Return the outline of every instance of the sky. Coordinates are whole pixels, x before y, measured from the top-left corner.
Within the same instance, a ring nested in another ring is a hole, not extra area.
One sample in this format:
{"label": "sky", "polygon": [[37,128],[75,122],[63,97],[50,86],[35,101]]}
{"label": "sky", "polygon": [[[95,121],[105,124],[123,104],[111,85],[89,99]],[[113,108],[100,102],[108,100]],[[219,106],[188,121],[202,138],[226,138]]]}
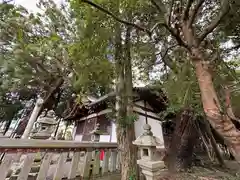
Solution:
{"label": "sky", "polygon": [[15,3],[23,6],[29,10],[34,11],[32,12],[37,11],[38,7],[37,9],[36,4],[37,0],[15,0]]}
{"label": "sky", "polygon": [[[21,5],[27,9],[31,12],[37,12],[40,10],[36,7],[36,3],[40,0],[14,0],[15,3]],[[52,0],[58,4],[62,4],[60,3],[63,2],[63,0]]]}

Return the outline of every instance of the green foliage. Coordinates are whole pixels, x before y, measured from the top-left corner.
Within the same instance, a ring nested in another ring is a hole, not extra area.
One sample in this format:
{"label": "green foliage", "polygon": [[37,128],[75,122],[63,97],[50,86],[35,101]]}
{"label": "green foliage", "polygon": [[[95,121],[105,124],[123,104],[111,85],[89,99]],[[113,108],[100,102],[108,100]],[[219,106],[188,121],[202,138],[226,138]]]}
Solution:
{"label": "green foliage", "polygon": [[131,167],[131,170],[129,180],[136,180],[137,178],[136,170],[135,172]]}
{"label": "green foliage", "polygon": [[112,81],[114,77],[114,72],[113,65],[111,61],[111,56],[112,52],[111,45],[112,47],[113,27],[113,22],[111,19],[107,18],[105,14],[98,11],[87,6],[80,5],[78,1],[71,0],[70,3],[73,13],[76,17],[76,27],[80,30],[74,43],[69,46],[69,53],[73,60],[74,75],[73,78],[73,87],[78,91],[90,93],[95,92],[95,94],[99,96],[107,93],[111,89]]}
{"label": "green foliage", "polygon": [[[22,7],[0,4],[3,11],[9,12],[4,15],[0,25],[1,27],[0,36],[3,37],[4,42],[1,46],[1,51],[4,52],[0,64],[4,74],[7,74],[3,86],[15,89],[27,86],[31,88],[41,89],[41,91],[46,91],[53,86],[56,79],[63,78],[67,86],[71,86],[76,92],[81,94],[86,93],[91,93],[99,95],[105,93],[108,89],[113,77],[113,70],[111,62],[107,58],[109,41],[106,37],[112,35],[105,32],[104,28],[100,29],[101,24],[93,23],[95,17],[99,18],[96,14],[92,14],[91,9],[85,7],[81,9],[82,18],[77,18],[78,12],[71,9],[67,6],[63,5],[59,7],[52,1],[41,0],[37,6],[42,10],[41,13],[32,14]],[[98,32],[98,36],[91,35]],[[83,12],[88,12],[87,16]]]}
{"label": "green foliage", "polygon": [[164,119],[168,114],[175,114],[181,110],[185,108],[190,108],[194,109],[197,114],[202,114],[203,112],[202,106],[201,104],[200,91],[197,82],[193,67],[191,66],[190,62],[186,62],[185,64],[182,64],[181,69],[178,69],[178,74],[176,74],[170,71],[167,75],[163,76],[162,83],[156,82],[153,84],[159,84],[166,94],[168,98],[168,106],[167,110],[162,112],[160,116]]}
{"label": "green foliage", "polygon": [[239,67],[240,69],[239,59],[233,59],[233,60],[226,62],[222,61],[216,68],[214,83],[215,86],[219,95],[220,95],[220,100],[222,108],[222,112],[226,110],[225,103],[226,99],[225,88],[228,87],[231,92],[231,103],[234,110],[235,108],[236,112],[237,112],[239,108],[240,96],[239,90],[240,86],[240,74],[238,71]]}
{"label": "green foliage", "polygon": [[[8,81],[10,85],[12,84],[14,89],[23,87],[27,85],[47,91],[53,84],[54,79],[66,74],[60,69],[59,64],[63,64],[62,51],[61,47],[64,43],[60,35],[60,30],[56,31],[52,21],[59,21],[64,23],[62,16],[57,9],[52,9],[54,5],[53,1],[49,1],[45,5],[43,0],[39,3],[43,5],[44,14],[29,14],[26,10],[21,7],[16,6],[11,10],[14,12],[6,16],[4,20],[5,24],[1,24],[1,28],[4,27],[4,31],[1,31],[1,35],[5,40],[2,46],[2,49],[5,53],[2,58],[1,65],[3,70],[8,76]],[[52,8],[51,13],[48,9]],[[56,19],[57,16],[60,19]]]}
{"label": "green foliage", "polygon": [[127,117],[122,117],[118,118],[118,119],[117,123],[124,128],[128,128],[127,127],[132,125],[138,118],[138,114],[134,113],[131,114],[126,116]]}
{"label": "green foliage", "polygon": [[[3,3],[0,4],[1,16],[0,27],[1,45],[0,69],[1,75],[1,87],[9,92],[23,90],[35,90],[37,95],[46,91],[53,85],[55,80],[60,77],[64,79],[64,87],[69,87],[72,92],[76,92],[81,97],[87,94],[94,94],[99,96],[107,93],[112,87],[115,76],[115,61],[113,57],[114,53],[115,21],[106,14],[79,1],[75,0],[69,0],[67,4],[59,7],[53,1],[41,0],[38,5],[42,12],[36,14],[32,14],[22,7]],[[201,114],[202,110],[199,89],[193,69],[185,53],[180,47],[175,50],[171,50],[166,54],[165,61],[158,55],[163,53],[174,40],[169,36],[169,32],[160,25],[154,31],[154,36],[151,40],[145,33],[133,28],[131,34],[131,53],[133,64],[140,72],[140,79],[149,82],[149,73],[153,71],[156,62],[164,64],[172,68],[163,75],[161,82],[157,82],[165,91],[169,99],[169,107],[167,112],[175,112],[185,107],[191,107]],[[157,22],[162,22],[164,16],[148,1],[142,1],[131,0],[131,1],[120,1],[121,12],[119,16],[125,20],[129,20],[129,14],[134,17],[134,21],[145,28],[151,29]],[[235,5],[233,5],[226,21],[222,22],[222,29],[217,29],[215,33],[208,39],[214,39],[213,44],[219,47],[221,42],[232,40],[237,44],[239,37],[239,11],[238,4],[235,0]],[[219,5],[218,0],[211,4],[210,1],[206,1],[205,6],[198,15],[196,23],[197,33],[203,30],[201,27],[202,23],[199,19],[203,18],[208,23],[211,18],[216,16],[216,13],[211,13],[211,7]],[[222,64],[217,62],[220,66],[216,68],[218,74],[215,79],[215,84],[218,88],[223,83],[230,81],[238,81],[233,79],[236,73],[231,71]],[[117,2],[108,0],[98,0],[96,3],[115,13]],[[122,120],[131,123],[135,120],[132,116]],[[168,2],[164,2],[167,8],[170,7]],[[236,65],[230,68],[236,70]],[[125,26],[121,25],[123,31]],[[63,102],[61,108],[65,107]],[[228,65],[233,66],[229,61]],[[184,6],[187,1],[183,1]]]}
{"label": "green foliage", "polygon": [[111,33],[113,31],[106,31],[111,23],[107,24],[102,24],[96,23],[100,18],[104,19],[104,14],[101,16],[87,7],[80,8],[82,14],[66,5],[57,6],[54,1],[40,0],[37,6],[41,9],[41,13],[30,13],[24,8],[20,6],[4,3],[0,3],[1,14],[0,25],[0,35],[1,39],[0,48],[1,53],[0,58],[0,88],[5,92],[0,95],[0,98],[6,96],[6,93],[14,92],[21,96],[21,103],[19,100],[15,102],[4,100],[0,101],[1,113],[1,120],[11,120],[18,111],[24,107],[24,102],[32,98],[36,98],[37,95],[45,93],[55,85],[55,81],[60,78],[64,78],[64,83],[59,105],[56,110],[57,116],[62,116],[62,114],[67,107],[67,101],[73,92],[83,96],[87,94],[92,94],[100,96],[106,93],[110,90],[114,75],[112,62],[106,57],[113,51],[109,48]]}
{"label": "green foliage", "polygon": [[138,120],[138,115],[137,113],[133,113],[124,117],[117,117],[116,114],[117,113],[115,109],[115,106],[111,103],[107,103],[110,105],[108,106],[111,110],[112,108],[112,112],[107,114],[107,118],[110,119],[115,120],[113,121],[117,121],[117,122],[121,127],[126,128],[130,126],[137,120]]}
{"label": "green foliage", "polygon": [[222,23],[221,24],[221,30],[224,34],[223,39],[226,41],[232,40],[235,46],[238,46],[238,48],[236,48],[236,50],[240,48],[240,12],[240,2],[236,0],[231,0],[232,4],[231,8],[229,12]]}
{"label": "green foliage", "polygon": [[17,92],[14,94],[10,92],[7,92],[3,89],[1,89],[0,94],[0,122],[2,121],[6,121],[11,122],[14,117],[16,118],[18,117],[15,117],[20,110],[23,109],[24,105],[24,100],[23,102],[21,98],[21,94],[17,93]]}

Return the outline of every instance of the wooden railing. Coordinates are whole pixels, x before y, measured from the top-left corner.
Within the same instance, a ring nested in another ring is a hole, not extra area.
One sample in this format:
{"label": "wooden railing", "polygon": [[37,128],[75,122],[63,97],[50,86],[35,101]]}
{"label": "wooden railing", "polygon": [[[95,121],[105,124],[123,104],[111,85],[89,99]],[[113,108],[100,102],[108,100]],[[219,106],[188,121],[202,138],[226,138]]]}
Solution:
{"label": "wooden railing", "polygon": [[[18,139],[8,139],[0,138],[0,152],[3,156],[0,166],[0,180],[4,180],[7,178],[21,180],[34,179],[41,180],[50,179],[59,180],[63,178],[72,179],[77,177],[86,178],[93,177],[95,178],[114,173],[120,173],[120,159],[118,155],[117,147],[117,143],[83,142],[64,141],[48,140],[40,140]],[[104,157],[100,161],[100,152],[104,151]]]}

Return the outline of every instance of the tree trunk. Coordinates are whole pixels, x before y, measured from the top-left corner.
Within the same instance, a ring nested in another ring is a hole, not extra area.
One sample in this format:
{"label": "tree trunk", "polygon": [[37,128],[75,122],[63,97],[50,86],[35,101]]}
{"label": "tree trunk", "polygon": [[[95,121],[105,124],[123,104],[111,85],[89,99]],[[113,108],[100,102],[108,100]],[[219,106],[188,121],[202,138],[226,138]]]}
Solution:
{"label": "tree trunk", "polygon": [[[127,100],[126,102],[127,108],[127,117],[133,116],[133,92],[132,73],[132,66],[130,49],[131,47],[131,31],[132,27],[128,26],[126,31],[125,46],[125,83],[126,89],[125,87]],[[128,126],[126,131],[126,135],[125,139],[127,142],[129,148],[126,152],[128,153],[124,157],[129,159],[123,162],[128,162],[128,165],[127,163],[125,167],[124,163],[122,167],[127,168],[130,170],[130,174],[123,175],[126,177],[121,179],[125,179],[128,178],[134,179],[138,179],[137,152],[137,148],[134,144],[133,146],[133,141],[136,139],[135,134],[134,123],[132,120]],[[127,118],[131,120],[133,119],[131,118]],[[126,147],[126,143],[122,143],[125,145]]]}
{"label": "tree trunk", "polygon": [[170,144],[169,143],[169,148],[167,150],[166,155],[164,159],[165,163],[168,168],[170,172],[175,172],[176,170],[177,152],[178,154],[181,138],[181,134],[179,133],[179,129],[181,129],[181,117],[178,117],[177,115],[176,120],[176,125],[175,125],[173,133]]}
{"label": "tree trunk", "polygon": [[180,169],[186,170],[190,168],[191,168],[192,164],[194,159],[193,158],[194,148],[198,141],[198,138],[199,136],[197,132],[196,127],[194,124],[195,122],[193,114],[194,113],[190,110],[186,110],[183,118],[184,122],[185,120],[186,126],[182,135],[181,142],[181,144],[178,158],[179,160],[180,165]]}
{"label": "tree trunk", "polygon": [[136,158],[137,160],[136,151],[136,147],[131,143],[133,142],[132,139],[135,139],[135,134],[133,130],[133,127],[121,128],[119,125],[117,129],[118,141],[118,146],[121,152],[121,180],[132,179],[132,180],[136,180],[138,175],[137,172],[137,165]]}
{"label": "tree trunk", "polygon": [[[202,118],[201,118],[199,119],[198,120],[198,127],[201,138],[202,137],[204,145],[206,146],[207,152],[211,161],[215,160],[214,159],[209,152],[210,151],[207,143],[208,141],[210,145],[211,144],[213,150],[219,163],[221,166],[225,166],[224,160],[221,154],[215,138],[210,125],[208,121]],[[220,138],[222,139],[221,135]],[[224,142],[223,143],[224,145]]]}
{"label": "tree trunk", "polygon": [[218,147],[215,139],[211,130],[210,125],[209,123],[205,121],[204,123],[206,127],[206,132],[208,135],[210,139],[210,141],[212,145],[213,149],[220,164],[220,165],[225,167],[226,166],[222,156],[219,150],[219,147]]}
{"label": "tree trunk", "polygon": [[116,26],[115,49],[116,71],[117,76],[116,93],[116,101],[117,121],[116,126],[117,124],[117,141],[121,156],[121,179],[124,180],[133,179],[133,180],[137,179],[137,165],[136,161],[137,157],[137,151],[136,147],[132,143],[135,139],[134,123],[125,122],[129,119],[127,117],[132,114],[132,72],[131,68],[130,45],[130,29],[128,30],[125,44],[126,48],[124,49],[125,55],[125,60],[122,55],[123,53],[120,24],[119,26],[118,22]]}
{"label": "tree trunk", "polygon": [[238,122],[240,122],[240,119],[237,118],[234,113],[232,108],[231,99],[231,93],[230,89],[226,86],[225,87],[225,97],[226,95],[225,100],[226,112],[230,119],[234,120]]}
{"label": "tree trunk", "polygon": [[[44,108],[45,109],[50,110],[54,109],[58,102],[57,101],[61,98],[57,96],[57,97],[56,99],[55,95],[61,93],[60,88],[63,84],[64,83],[64,79],[61,77],[59,77],[57,78],[56,79],[52,85],[49,89],[44,96],[44,102],[42,108],[39,113],[38,115],[40,115]],[[61,94],[60,95],[61,97]]]}
{"label": "tree trunk", "polygon": [[173,135],[172,139],[168,152],[167,151],[166,163],[170,171],[173,172],[177,170],[185,170],[190,168],[192,164],[193,160],[193,155],[194,147],[197,143],[198,135],[196,127],[194,124],[195,122],[193,118],[193,114],[192,110],[188,109],[185,109],[185,110],[181,112],[180,117],[176,117],[176,124]]}
{"label": "tree trunk", "polygon": [[[213,78],[209,68],[209,64],[199,58],[199,60],[193,61],[196,69],[196,74],[198,81],[201,93],[201,97],[205,114],[207,118],[212,126],[219,134],[223,136],[229,148],[238,162],[240,162],[240,133],[234,125],[228,116],[222,113],[221,108],[218,97],[213,84]],[[200,52],[196,52],[197,57],[203,57],[198,53]]]}

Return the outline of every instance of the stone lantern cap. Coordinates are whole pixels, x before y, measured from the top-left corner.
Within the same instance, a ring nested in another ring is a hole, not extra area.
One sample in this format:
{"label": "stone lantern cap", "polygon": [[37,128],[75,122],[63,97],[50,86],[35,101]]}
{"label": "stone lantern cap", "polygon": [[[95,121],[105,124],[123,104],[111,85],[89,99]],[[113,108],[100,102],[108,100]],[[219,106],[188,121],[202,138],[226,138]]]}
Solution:
{"label": "stone lantern cap", "polygon": [[151,130],[151,126],[149,124],[145,124],[143,128],[144,129],[144,133],[136,139],[133,143],[135,145],[145,147],[159,147],[163,146],[163,144],[160,139],[154,136],[153,135],[152,131]]}
{"label": "stone lantern cap", "polygon": [[90,133],[91,134],[98,134],[98,135],[102,134],[100,128],[100,124],[98,122],[95,127]]}
{"label": "stone lantern cap", "polygon": [[46,116],[40,115],[40,116],[37,120],[38,123],[46,124],[53,125],[57,124],[57,121],[55,119],[55,115],[53,114],[55,114],[53,110],[49,110],[51,111],[48,111]]}

